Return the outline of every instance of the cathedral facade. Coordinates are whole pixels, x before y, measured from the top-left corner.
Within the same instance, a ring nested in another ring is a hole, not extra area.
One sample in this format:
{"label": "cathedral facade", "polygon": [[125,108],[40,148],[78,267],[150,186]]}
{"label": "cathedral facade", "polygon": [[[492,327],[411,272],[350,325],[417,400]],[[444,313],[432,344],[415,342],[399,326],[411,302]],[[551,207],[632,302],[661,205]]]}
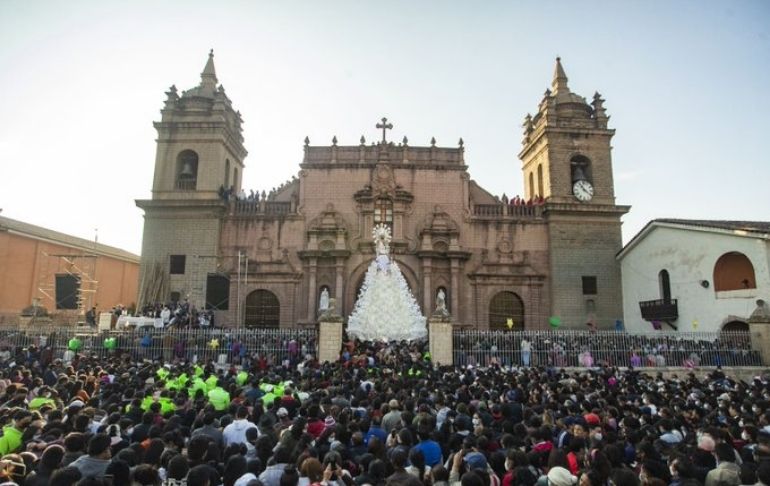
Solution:
{"label": "cathedral facade", "polygon": [[615,257],[621,248],[621,216],[630,208],[615,204],[610,141],[614,133],[598,92],[590,103],[570,91],[558,58],[551,89],[547,90],[535,115],[525,117],[523,146],[520,155],[525,184],[521,200],[494,196],[470,178],[462,140],[454,147],[412,146],[406,138],[396,143],[387,139],[387,119],[376,125],[382,132],[381,140],[352,146],[304,144],[304,155],[296,176],[268,194],[245,195],[241,183],[246,155],[240,117],[217,80],[211,53],[197,87],[179,94],[174,86],[168,91],[160,122],[154,123],[158,134],[152,199],[136,201],[145,214],[140,283],[140,304],[187,299],[192,305],[213,310],[218,323],[229,326],[280,327],[312,325],[317,321],[319,296],[326,289],[343,317],[350,316],[366,271],[375,254],[371,229],[382,222],[392,229],[391,250],[425,316],[433,313],[436,294],[442,290],[455,325],[483,329],[545,329],[555,317],[564,328],[613,327],[623,311],[620,269]]}

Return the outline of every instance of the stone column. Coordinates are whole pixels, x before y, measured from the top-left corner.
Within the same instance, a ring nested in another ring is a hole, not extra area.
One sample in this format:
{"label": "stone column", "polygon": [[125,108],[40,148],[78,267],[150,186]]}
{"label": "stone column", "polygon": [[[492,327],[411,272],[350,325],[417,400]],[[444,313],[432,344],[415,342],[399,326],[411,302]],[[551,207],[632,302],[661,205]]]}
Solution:
{"label": "stone column", "polygon": [[319,320],[318,343],[318,359],[319,363],[330,362],[334,362],[339,359],[342,343],[342,321],[337,321]]}
{"label": "stone column", "polygon": [[756,301],[757,306],[749,318],[749,328],[751,339],[752,349],[760,352],[763,366],[770,366],[770,310],[764,300],[760,299]]}
{"label": "stone column", "polygon": [[450,265],[451,277],[450,312],[452,316],[452,321],[456,323],[459,316],[459,298],[460,294],[459,281],[459,258],[452,258]]}
{"label": "stone column", "polygon": [[343,274],[344,266],[342,258],[337,258],[335,264],[335,292],[334,297],[336,300],[337,305],[339,309],[344,309],[343,296],[344,289],[343,288]]}
{"label": "stone column", "polygon": [[429,320],[428,326],[429,328],[429,349],[431,356],[432,363],[439,365],[453,365],[453,328],[450,316],[438,316],[434,315]]}
{"label": "stone column", "polygon": [[424,311],[426,315],[432,312],[433,298],[434,298],[432,290],[431,280],[432,266],[432,262],[430,258],[424,258],[422,261],[422,266],[424,285],[423,293]]}
{"label": "stone column", "polygon": [[336,299],[332,297],[329,301],[329,307],[327,311],[323,312],[319,318],[318,327],[318,360],[320,363],[329,362],[334,362],[339,359],[342,343],[343,319],[338,312]]}
{"label": "stone column", "polygon": [[310,258],[308,262],[309,277],[308,288],[308,314],[307,318],[309,322],[315,321],[315,315],[317,303],[316,300],[316,282],[317,262],[315,258]]}

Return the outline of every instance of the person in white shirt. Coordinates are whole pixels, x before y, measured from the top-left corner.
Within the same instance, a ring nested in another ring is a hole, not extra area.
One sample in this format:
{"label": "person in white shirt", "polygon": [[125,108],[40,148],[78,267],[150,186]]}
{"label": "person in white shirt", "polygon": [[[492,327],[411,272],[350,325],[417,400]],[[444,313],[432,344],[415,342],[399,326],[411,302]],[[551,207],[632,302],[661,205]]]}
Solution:
{"label": "person in white shirt", "polygon": [[235,443],[238,444],[247,444],[246,431],[252,428],[258,428],[255,424],[251,422],[247,419],[248,415],[248,409],[241,405],[236,412],[236,419],[223,430],[223,441],[225,447]]}

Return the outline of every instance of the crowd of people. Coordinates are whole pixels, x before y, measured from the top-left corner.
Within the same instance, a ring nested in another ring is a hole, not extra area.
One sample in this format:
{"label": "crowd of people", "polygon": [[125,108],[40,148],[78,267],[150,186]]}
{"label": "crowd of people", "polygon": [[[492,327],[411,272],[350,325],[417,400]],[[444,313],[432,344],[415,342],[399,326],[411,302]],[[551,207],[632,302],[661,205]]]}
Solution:
{"label": "crowd of people", "polygon": [[163,304],[159,303],[151,304],[146,305],[138,314],[138,317],[145,317],[161,319],[164,327],[185,328],[216,328],[215,315],[212,310],[206,310],[198,309],[189,303],[187,299],[180,301],[174,301]]}
{"label": "crowd of people", "polygon": [[424,343],[361,343],[346,340],[337,363],[319,363],[312,357],[266,365],[258,362],[227,363],[142,359],[125,352],[96,357],[75,355],[71,362],[31,360],[7,363],[0,371],[0,484],[27,486],[177,485],[200,486],[361,486],[365,485],[494,486],[718,486],[770,483],[770,378],[761,375],[748,382],[731,378],[717,370],[706,378],[653,376],[609,367],[570,373],[552,365],[524,367],[486,366],[435,366]]}
{"label": "crowd of people", "polygon": [[456,333],[454,339],[455,361],[459,364],[489,365],[496,363],[506,366],[521,364],[529,366],[585,367],[602,366],[662,367],[669,366],[691,368],[706,366],[761,366],[760,351],[752,349],[749,333],[723,333],[716,339],[711,333],[700,336],[679,336],[648,334],[565,332],[543,332],[513,333],[504,331],[479,333],[472,332]]}

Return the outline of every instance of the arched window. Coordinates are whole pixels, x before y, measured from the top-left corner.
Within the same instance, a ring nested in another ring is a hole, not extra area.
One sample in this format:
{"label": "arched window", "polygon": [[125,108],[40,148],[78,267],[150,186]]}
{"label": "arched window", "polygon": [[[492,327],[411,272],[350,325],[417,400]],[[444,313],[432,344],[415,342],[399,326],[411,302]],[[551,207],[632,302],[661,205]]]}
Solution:
{"label": "arched window", "polygon": [[586,157],[581,155],[577,155],[570,158],[571,180],[573,184],[579,180],[584,180],[593,184],[592,169],[591,161]]}
{"label": "arched window", "polygon": [[750,260],[743,254],[739,252],[729,252],[722,255],[715,264],[713,278],[715,291],[723,291],[747,289],[756,289],[756,284],[755,275],[753,266]]}
{"label": "arched window", "polygon": [[198,161],[199,161],[197,153],[191,150],[184,150],[177,156],[176,171],[176,189],[181,190],[195,190],[197,183]]}
{"label": "arched window", "polygon": [[543,173],[542,164],[539,164],[537,168],[537,174],[538,192],[538,196],[544,197],[544,190]]}
{"label": "arched window", "polygon": [[239,181],[239,175],[238,170],[236,167],[233,171],[233,175],[232,186],[234,186],[238,190],[240,186]]}
{"label": "arched window", "polygon": [[245,314],[245,327],[274,328],[280,327],[280,306],[278,298],[271,291],[260,289],[252,292],[246,297]]}
{"label": "arched window", "polygon": [[523,302],[519,296],[513,292],[503,291],[496,294],[491,300],[489,306],[489,328],[492,330],[508,330],[507,323],[508,319],[512,319],[516,329],[524,329],[524,306]]}
{"label": "arched window", "polygon": [[376,200],[374,210],[374,224],[385,224],[393,231],[393,204],[391,200],[386,198],[380,198]]}
{"label": "arched window", "polygon": [[529,178],[529,197],[530,199],[534,199],[536,194],[535,193],[534,173],[530,171]]}
{"label": "arched window", "polygon": [[230,185],[230,163],[229,159],[226,159],[225,163],[224,182],[223,186],[227,189]]}
{"label": "arched window", "polygon": [[658,276],[660,297],[663,300],[667,302],[671,300],[670,279],[668,271],[664,269],[659,272]]}

